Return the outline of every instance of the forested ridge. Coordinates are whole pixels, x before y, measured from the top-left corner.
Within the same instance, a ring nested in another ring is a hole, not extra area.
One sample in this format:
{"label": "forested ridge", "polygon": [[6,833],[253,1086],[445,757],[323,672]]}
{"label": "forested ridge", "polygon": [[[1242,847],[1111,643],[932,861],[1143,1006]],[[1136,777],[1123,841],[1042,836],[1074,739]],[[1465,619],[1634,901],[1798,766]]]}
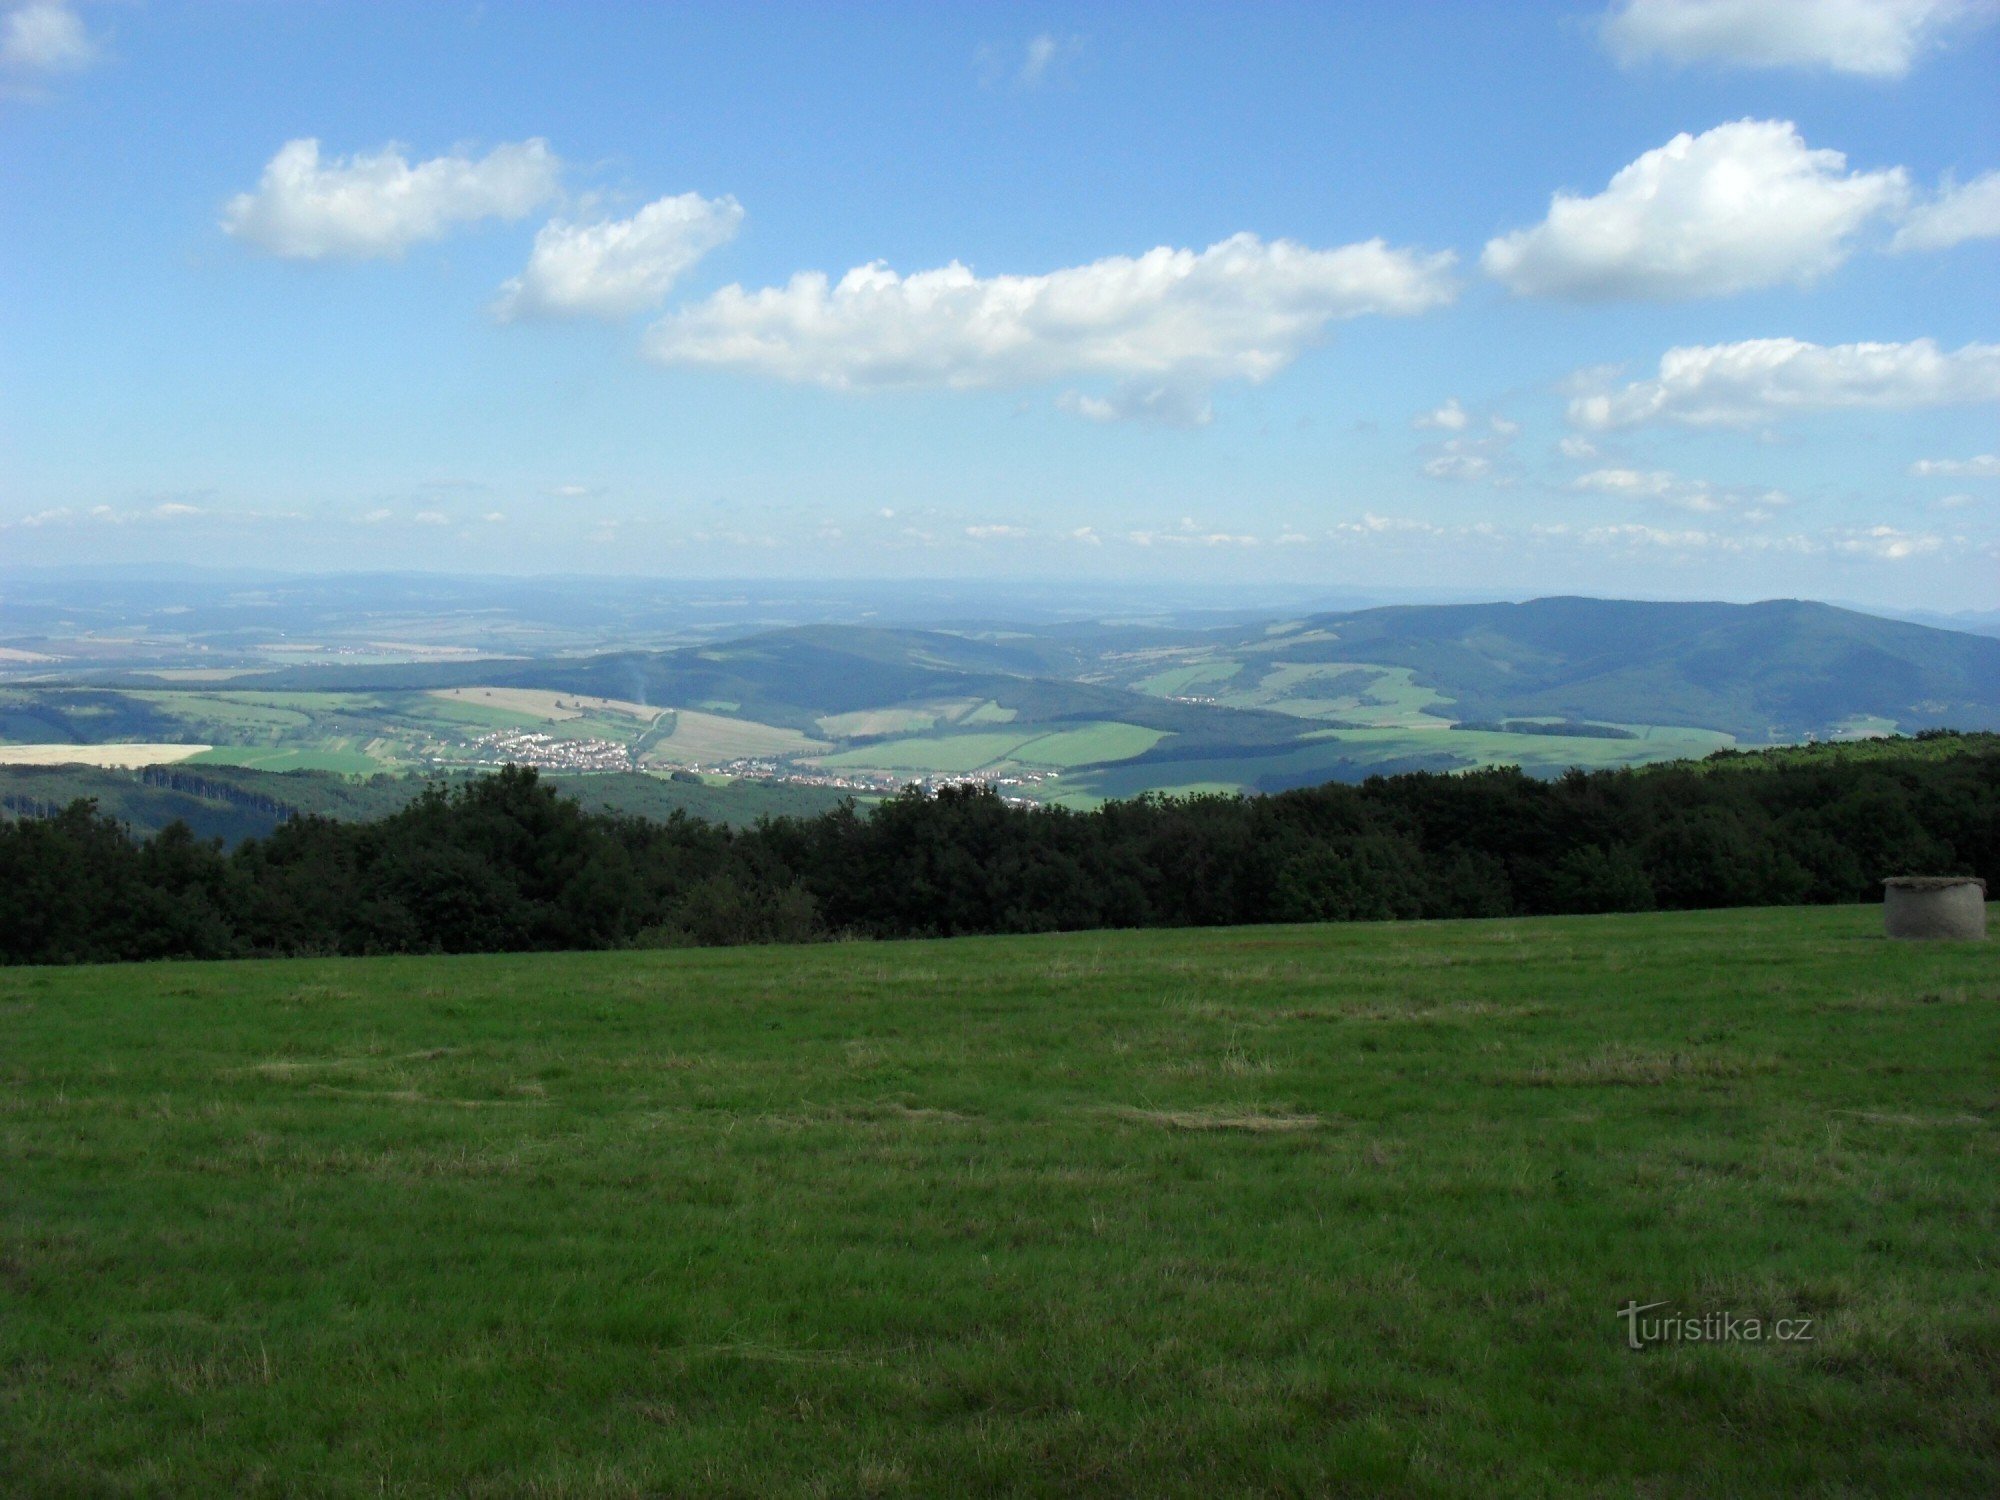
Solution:
{"label": "forested ridge", "polygon": [[734,829],[680,814],[659,821],[586,809],[525,768],[427,790],[407,807],[369,823],[300,816],[229,851],[176,825],[142,838],[82,799],[53,816],[0,822],[0,961],[62,963],[156,958],[541,950],[1329,920],[1470,917],[1863,901],[1878,896],[1881,878],[1900,873],[2000,874],[2000,737],[1939,734],[1859,752],[1721,756],[1697,764],[1533,778],[1511,769],[1452,775],[1414,773],[1254,797],[1139,798],[1088,811],[1019,807],[969,785]]}

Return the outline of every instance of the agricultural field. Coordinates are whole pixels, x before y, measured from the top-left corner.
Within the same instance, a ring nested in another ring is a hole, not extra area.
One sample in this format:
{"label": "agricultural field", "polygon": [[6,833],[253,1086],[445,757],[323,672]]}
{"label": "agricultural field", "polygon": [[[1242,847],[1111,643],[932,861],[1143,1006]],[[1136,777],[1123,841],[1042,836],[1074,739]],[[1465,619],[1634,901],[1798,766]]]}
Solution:
{"label": "agricultural field", "polygon": [[116,743],[93,745],[54,744],[0,744],[0,765],[45,766],[74,764],[113,769],[132,769],[196,759],[211,752],[211,747],[200,744],[168,744]]}
{"label": "agricultural field", "polygon": [[891,739],[820,758],[817,763],[826,768],[855,768],[946,775],[1010,768],[1065,768],[1131,758],[1151,749],[1166,737],[1164,731],[1126,723],[1096,722],[1056,731],[1033,725],[1006,731],[973,731]]}
{"label": "agricultural field", "polygon": [[[1876,907],[1605,918],[1163,932],[779,949],[0,970],[0,1489],[10,1493],[955,1494],[1991,1494],[2000,1489],[1999,1125],[1992,1018],[2000,989],[1983,948],[1886,943]],[[1761,1340],[1629,1339],[1620,1307],[1658,1302],[1655,1317],[1759,1319]]]}
{"label": "agricultural field", "polygon": [[1010,787],[1009,795],[1087,806],[1111,797],[1202,787],[1253,793],[1410,770],[1446,772],[1513,764],[1537,775],[1704,755],[1721,749],[2000,723],[2000,643],[1796,602],[1733,607],[1551,598],[1520,605],[1390,608],[1205,629],[1136,622],[960,630],[829,624],[769,631],[671,649],[489,659],[443,650],[419,653],[417,636],[395,635],[413,657],[372,664],[343,645],[337,664],[304,652],[298,664],[196,684],[182,668],[0,683],[0,754],[7,745],[199,745],[204,764],[432,772],[513,763],[576,773],[693,770],[878,795],[909,781],[972,777]]}

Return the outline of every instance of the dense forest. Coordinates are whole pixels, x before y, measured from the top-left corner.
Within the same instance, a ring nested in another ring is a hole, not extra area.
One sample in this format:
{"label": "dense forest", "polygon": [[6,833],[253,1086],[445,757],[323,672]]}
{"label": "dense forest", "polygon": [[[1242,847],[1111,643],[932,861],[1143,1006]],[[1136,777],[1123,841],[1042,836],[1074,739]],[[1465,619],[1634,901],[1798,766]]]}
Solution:
{"label": "dense forest", "polygon": [[0,961],[59,963],[158,958],[540,950],[1331,920],[1493,916],[1860,901],[1877,898],[1882,877],[1900,873],[2000,874],[2000,737],[1939,735],[1904,743],[1908,753],[1732,755],[1686,765],[1534,779],[1511,769],[1454,775],[1407,774],[1256,797],[1139,798],[1084,812],[1015,806],[969,785],[735,829],[678,813],[663,820],[587,810],[531,770],[512,768],[476,781],[434,786],[402,809],[368,823],[300,816],[229,851],[177,824],[143,838],[81,799],[52,816],[0,821]]}

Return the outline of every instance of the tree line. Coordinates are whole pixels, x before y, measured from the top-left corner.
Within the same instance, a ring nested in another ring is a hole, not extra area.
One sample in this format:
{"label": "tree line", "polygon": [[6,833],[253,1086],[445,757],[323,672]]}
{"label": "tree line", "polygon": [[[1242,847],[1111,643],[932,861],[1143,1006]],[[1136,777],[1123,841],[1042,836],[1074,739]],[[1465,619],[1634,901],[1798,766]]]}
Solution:
{"label": "tree line", "polygon": [[1143,797],[1086,811],[1017,806],[969,785],[734,829],[678,813],[661,821],[587,809],[526,768],[431,788],[396,813],[365,823],[302,816],[228,851],[176,824],[144,839],[82,800],[49,817],[0,821],[0,961],[19,964],[251,956],[550,950],[1281,922],[1502,916],[1867,901],[1892,873],[2000,874],[2000,750],[1980,736],[1961,753],[1861,758],[1798,756],[1532,778],[1512,768],[1464,774],[1412,773],[1262,796]]}

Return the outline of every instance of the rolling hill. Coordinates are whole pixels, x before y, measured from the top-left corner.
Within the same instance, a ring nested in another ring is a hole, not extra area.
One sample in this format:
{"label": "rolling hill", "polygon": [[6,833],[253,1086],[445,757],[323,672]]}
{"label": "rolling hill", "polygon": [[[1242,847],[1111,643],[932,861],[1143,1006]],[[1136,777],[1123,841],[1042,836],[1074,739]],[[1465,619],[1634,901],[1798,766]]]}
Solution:
{"label": "rolling hill", "polygon": [[1276,790],[1393,771],[1517,764],[1535,774],[1697,757],[1719,748],[1943,728],[2000,729],[2000,640],[1795,600],[1743,605],[1551,598],[1519,603],[1391,607],[1207,626],[1123,621],[937,628],[832,623],[791,627],[668,649],[502,658],[302,664],[194,681],[186,674],[85,674],[0,687],[0,743],[201,743],[204,763],[351,771],[452,768],[520,758],[555,769],[667,771],[678,767],[879,792],[915,778],[998,780],[1023,795],[1081,805],[1152,790]]}

